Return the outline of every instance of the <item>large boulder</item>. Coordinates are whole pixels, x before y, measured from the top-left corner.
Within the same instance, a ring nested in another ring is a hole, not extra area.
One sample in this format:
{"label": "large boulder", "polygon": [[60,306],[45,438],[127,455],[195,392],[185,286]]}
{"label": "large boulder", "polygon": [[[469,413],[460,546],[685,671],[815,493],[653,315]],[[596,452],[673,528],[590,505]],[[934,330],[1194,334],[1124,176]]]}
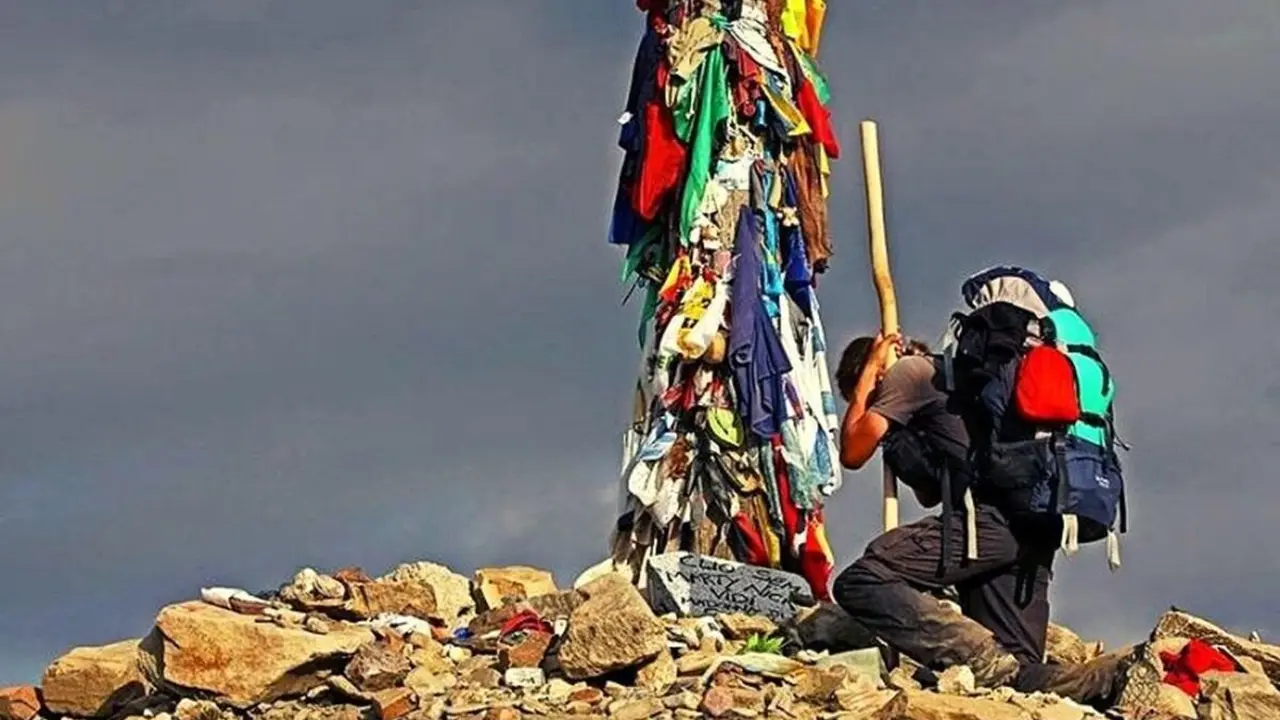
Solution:
{"label": "large boulder", "polygon": [[166,607],[156,619],[154,643],[158,646],[160,671],[166,684],[207,693],[225,703],[241,709],[289,696],[302,694],[322,684],[327,676],[341,669],[349,657],[375,637],[368,629],[337,623],[325,634],[315,634],[301,629],[285,628],[199,602],[191,602]]}
{"label": "large boulder", "polygon": [[475,574],[475,585],[484,610],[497,609],[512,600],[519,600],[556,593],[558,591],[553,574],[547,571],[525,566],[510,566],[477,570]]}
{"label": "large boulder", "polygon": [[1235,656],[1251,659],[1260,663],[1268,678],[1274,683],[1280,683],[1280,646],[1273,645],[1237,636],[1208,621],[1173,607],[1161,617],[1151,635],[1152,640],[1159,640],[1165,638],[1177,638],[1200,639],[1210,644],[1224,647]]}
{"label": "large boulder", "polygon": [[665,626],[654,614],[637,589],[619,575],[607,575],[581,588],[586,600],[573,611],[558,656],[560,665],[568,679],[579,680],[596,677],[649,662],[667,650],[667,636]]}
{"label": "large boulder", "polygon": [[435,601],[437,619],[450,629],[465,625],[475,616],[476,606],[472,593],[472,584],[470,579],[454,572],[447,567],[429,562],[416,562],[401,565],[385,578],[396,581],[412,581],[428,586],[432,591]]}
{"label": "large boulder", "polygon": [[764,616],[776,623],[785,623],[794,619],[798,607],[814,605],[812,591],[804,579],[792,573],[682,552],[654,556],[648,561],[646,572],[648,600],[658,613],[674,613],[684,616],[711,616],[723,614],[740,613],[750,616]]}
{"label": "large boulder", "polygon": [[127,704],[148,694],[152,688],[143,674],[138,640],[128,640],[101,647],[84,647],[75,649],[53,662],[44,673],[41,685],[45,707],[56,714],[80,717],[105,717]]}

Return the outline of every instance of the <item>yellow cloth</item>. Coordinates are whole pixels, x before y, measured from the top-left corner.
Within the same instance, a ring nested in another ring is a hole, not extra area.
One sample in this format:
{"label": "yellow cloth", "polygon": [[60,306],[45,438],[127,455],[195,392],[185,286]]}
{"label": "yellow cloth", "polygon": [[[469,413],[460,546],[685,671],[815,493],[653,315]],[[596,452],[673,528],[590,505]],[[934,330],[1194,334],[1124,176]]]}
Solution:
{"label": "yellow cloth", "polygon": [[834,554],[825,535],[825,528],[823,524],[818,522],[813,522],[810,526],[809,530],[810,536],[817,544],[829,562],[834,562]]}
{"label": "yellow cloth", "polygon": [[783,32],[788,37],[796,41],[801,47],[805,48],[809,45],[807,16],[808,12],[807,0],[786,0],[781,19]]}
{"label": "yellow cloth", "polygon": [[665,295],[672,293],[682,280],[683,277],[691,275],[691,266],[690,261],[687,255],[681,255],[671,267],[667,277],[659,292],[660,294]]}
{"label": "yellow cloth", "polygon": [[817,146],[822,195],[824,199],[829,197],[829,190],[828,179],[831,173],[830,162],[824,146],[820,144],[816,144]]}
{"label": "yellow cloth", "polygon": [[788,128],[788,136],[796,137],[811,133],[811,128],[799,109],[789,97],[773,89],[769,82],[764,82],[761,87],[767,100]]}
{"label": "yellow cloth", "polygon": [[819,46],[827,9],[827,0],[786,0],[781,19],[784,35],[795,41],[798,46],[809,55],[816,57]]}
{"label": "yellow cloth", "polygon": [[809,47],[804,49],[815,58],[818,54],[822,31],[827,9],[827,0],[809,0],[807,24]]}

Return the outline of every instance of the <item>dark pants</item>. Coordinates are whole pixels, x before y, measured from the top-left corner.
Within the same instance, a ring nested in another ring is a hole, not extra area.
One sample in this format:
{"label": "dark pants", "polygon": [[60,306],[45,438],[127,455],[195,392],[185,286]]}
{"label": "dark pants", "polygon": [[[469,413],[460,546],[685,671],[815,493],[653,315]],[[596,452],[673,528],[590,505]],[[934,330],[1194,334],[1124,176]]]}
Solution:
{"label": "dark pants", "polygon": [[[992,642],[1025,664],[1042,661],[1049,616],[1048,592],[1053,550],[1028,549],[1015,537],[1002,513],[990,506],[978,505],[976,517],[978,559],[965,560],[965,519],[963,511],[954,512],[951,523],[950,562],[942,568],[943,523],[940,515],[897,528],[871,542],[862,557],[839,575],[833,586],[835,601],[892,647],[928,668],[939,670],[955,664],[968,664],[974,655],[992,650]],[[963,616],[927,592],[938,591],[953,585],[958,592]]]}
{"label": "dark pants", "polygon": [[[1003,514],[991,506],[979,505],[976,512],[977,560],[965,560],[965,512],[954,512],[950,525],[950,562],[942,566],[944,522],[938,515],[892,530],[871,542],[862,556],[836,578],[833,588],[835,602],[894,649],[935,672],[957,664],[986,665],[996,653],[1012,655],[1021,667],[1015,683],[1020,690],[1055,692],[1081,702],[1103,703],[1110,692],[1115,663],[1095,663],[1088,666],[1057,666],[1043,664],[1049,612],[1048,590],[1056,548],[1043,542],[1028,542],[1012,529]],[[930,593],[954,586],[959,594],[961,614]]]}

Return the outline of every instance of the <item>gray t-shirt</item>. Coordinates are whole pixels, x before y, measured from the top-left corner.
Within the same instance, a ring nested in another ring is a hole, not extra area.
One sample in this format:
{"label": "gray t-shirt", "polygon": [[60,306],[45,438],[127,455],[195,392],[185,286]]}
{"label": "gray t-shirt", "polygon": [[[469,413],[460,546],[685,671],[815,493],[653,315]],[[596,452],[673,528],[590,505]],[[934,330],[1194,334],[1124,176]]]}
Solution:
{"label": "gray t-shirt", "polygon": [[903,358],[893,365],[869,399],[870,409],[896,425],[911,427],[949,445],[962,456],[967,452],[970,440],[962,418],[949,407],[949,397],[945,391],[944,377],[940,365],[941,361],[937,357],[909,356]]}

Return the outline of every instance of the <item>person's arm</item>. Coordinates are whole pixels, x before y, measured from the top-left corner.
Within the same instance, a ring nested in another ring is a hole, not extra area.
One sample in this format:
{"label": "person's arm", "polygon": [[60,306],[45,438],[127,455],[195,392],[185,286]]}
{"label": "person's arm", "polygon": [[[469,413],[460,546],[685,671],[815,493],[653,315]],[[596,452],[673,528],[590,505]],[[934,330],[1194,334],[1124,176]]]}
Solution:
{"label": "person's arm", "polygon": [[867,404],[885,366],[889,350],[900,340],[896,335],[888,338],[878,337],[852,393],[842,423],[840,457],[841,464],[847,469],[856,470],[864,466],[874,454],[881,440],[889,428],[889,421],[879,413],[868,409]]}

